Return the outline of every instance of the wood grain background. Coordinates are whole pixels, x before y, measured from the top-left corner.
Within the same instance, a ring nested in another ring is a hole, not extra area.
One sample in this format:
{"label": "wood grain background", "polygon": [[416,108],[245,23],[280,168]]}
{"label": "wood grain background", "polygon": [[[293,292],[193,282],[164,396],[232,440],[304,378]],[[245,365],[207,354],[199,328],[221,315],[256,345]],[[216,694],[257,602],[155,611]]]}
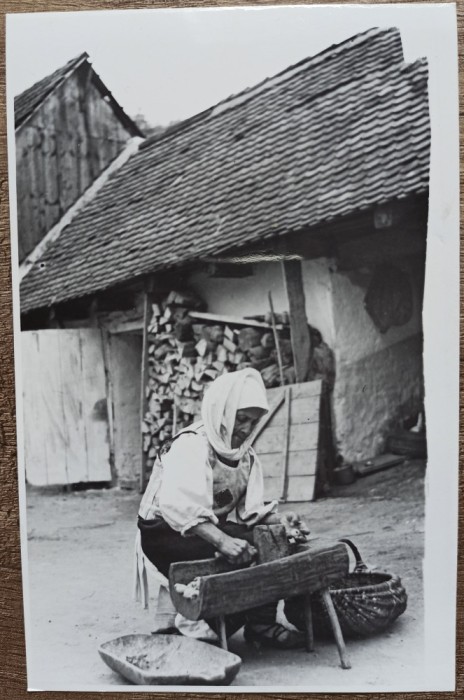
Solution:
{"label": "wood grain background", "polygon": [[[216,2],[198,0],[193,2],[172,1],[160,2],[114,0],[110,3],[99,0],[2,0],[2,30],[0,34],[0,337],[0,599],[0,697],[10,700],[27,698],[20,559],[15,423],[15,403],[11,282],[6,141],[5,88],[5,13],[47,11],[144,8],[165,7],[192,7],[285,4],[297,4],[290,1],[269,3],[258,0],[249,3],[242,1]],[[457,690],[452,693],[373,693],[366,696],[380,700],[394,700],[398,698],[464,698],[464,546],[459,552],[457,640]],[[41,698],[69,700],[107,698],[135,700],[145,700],[149,695],[145,693],[66,693],[48,692],[37,694]],[[461,72],[464,37],[464,0],[457,0],[460,66]],[[461,164],[463,156],[463,120],[462,116],[463,76],[460,72],[460,98]],[[249,698],[284,697],[293,700],[303,694],[252,694]],[[318,698],[362,698],[362,694],[318,694]],[[462,534],[464,485],[461,477],[460,484],[460,531]],[[207,695],[211,698],[241,698],[245,696],[225,693]],[[460,465],[462,465],[464,432],[460,431]],[[162,700],[170,694],[161,692],[155,695]],[[461,218],[463,213],[464,199],[461,193]],[[190,693],[190,697],[205,697],[201,694]],[[460,391],[462,416],[462,387]],[[461,271],[464,262],[461,255]],[[461,171],[461,192],[463,181]],[[463,336],[461,331],[461,350]],[[461,308],[463,302],[461,290]]]}

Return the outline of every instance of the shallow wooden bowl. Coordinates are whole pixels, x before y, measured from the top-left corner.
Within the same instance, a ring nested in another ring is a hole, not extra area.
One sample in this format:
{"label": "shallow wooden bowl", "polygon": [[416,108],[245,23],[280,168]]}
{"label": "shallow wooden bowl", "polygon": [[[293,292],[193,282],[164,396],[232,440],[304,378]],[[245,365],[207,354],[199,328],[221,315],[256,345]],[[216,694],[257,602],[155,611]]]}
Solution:
{"label": "shallow wooden bowl", "polygon": [[102,644],[98,650],[103,661],[112,669],[136,685],[229,685],[237,674],[242,660],[236,655],[208,643],[177,635],[152,635],[136,634],[123,636]]}

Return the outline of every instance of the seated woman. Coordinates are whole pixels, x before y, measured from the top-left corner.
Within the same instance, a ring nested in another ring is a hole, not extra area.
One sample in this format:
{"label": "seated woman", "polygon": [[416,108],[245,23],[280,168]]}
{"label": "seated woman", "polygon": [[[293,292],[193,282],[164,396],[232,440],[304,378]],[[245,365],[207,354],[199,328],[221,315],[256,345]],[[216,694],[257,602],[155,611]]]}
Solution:
{"label": "seated woman", "polygon": [[[276,514],[276,501],[265,505],[263,499],[263,475],[261,465],[251,445],[261,418],[269,409],[264,385],[260,373],[249,368],[219,376],[206,390],[202,405],[202,420],[183,430],[161,447],[150,480],[140,506],[138,523],[143,553],[164,576],[168,578],[169,566],[173,562],[211,558],[218,552],[234,564],[245,565],[251,562],[257,552],[253,546],[253,528],[256,524],[283,522],[290,528],[302,525],[294,513]],[[276,622],[276,602],[225,619],[229,635],[245,624],[245,639],[269,646],[288,649],[303,646],[303,635]],[[226,519],[234,510],[236,515],[236,523]]]}

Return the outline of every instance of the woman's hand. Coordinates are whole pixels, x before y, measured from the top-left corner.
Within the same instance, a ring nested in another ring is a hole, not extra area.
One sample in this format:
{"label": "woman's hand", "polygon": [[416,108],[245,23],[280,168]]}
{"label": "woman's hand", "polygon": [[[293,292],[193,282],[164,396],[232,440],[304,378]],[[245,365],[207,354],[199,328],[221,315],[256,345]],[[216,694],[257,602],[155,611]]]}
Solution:
{"label": "woman's hand", "polygon": [[229,536],[223,532],[211,522],[202,522],[191,528],[191,532],[197,535],[209,543],[230,562],[239,565],[247,565],[257,556],[257,550],[245,540]]}
{"label": "woman's hand", "polygon": [[234,538],[224,534],[217,546],[218,551],[231,563],[245,565],[250,563],[255,558],[257,553],[256,549],[245,540],[237,538]]}

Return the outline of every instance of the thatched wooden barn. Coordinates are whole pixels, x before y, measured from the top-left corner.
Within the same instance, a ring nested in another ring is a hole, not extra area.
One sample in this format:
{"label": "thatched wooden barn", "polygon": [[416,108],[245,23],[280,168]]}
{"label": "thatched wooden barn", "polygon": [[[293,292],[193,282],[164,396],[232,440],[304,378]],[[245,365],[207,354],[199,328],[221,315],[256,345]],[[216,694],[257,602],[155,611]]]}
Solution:
{"label": "thatched wooden barn", "polygon": [[[423,403],[422,308],[427,230],[430,135],[426,60],[405,64],[399,31],[374,29],[308,59],[141,144],[136,154],[112,176],[86,208],[71,222],[24,278],[21,289],[22,323],[27,350],[23,360],[52,373],[59,357],[72,351],[80,368],[79,357],[93,353],[93,374],[74,383],[97,382],[108,412],[76,395],[76,412],[107,423],[108,459],[117,483],[138,483],[143,465],[140,437],[141,413],[147,410],[150,333],[158,333],[160,319],[171,328],[164,301],[171,289],[198,295],[213,323],[221,324],[225,317],[265,317],[271,290],[276,314],[289,313],[291,342],[297,382],[315,378],[309,371],[315,356],[314,338],[321,337],[336,361],[330,396],[334,454],[349,461],[370,458],[383,452],[389,431],[419,413]],[[54,342],[51,365],[40,343]],[[225,357],[229,363],[236,338],[233,334]]]}
{"label": "thatched wooden barn", "polygon": [[19,260],[23,261],[42,239],[118,155],[132,136],[141,136],[139,129],[123,110],[93,68],[86,53],[82,53],[17,96],[14,101],[16,138],[16,179],[18,214]]}

